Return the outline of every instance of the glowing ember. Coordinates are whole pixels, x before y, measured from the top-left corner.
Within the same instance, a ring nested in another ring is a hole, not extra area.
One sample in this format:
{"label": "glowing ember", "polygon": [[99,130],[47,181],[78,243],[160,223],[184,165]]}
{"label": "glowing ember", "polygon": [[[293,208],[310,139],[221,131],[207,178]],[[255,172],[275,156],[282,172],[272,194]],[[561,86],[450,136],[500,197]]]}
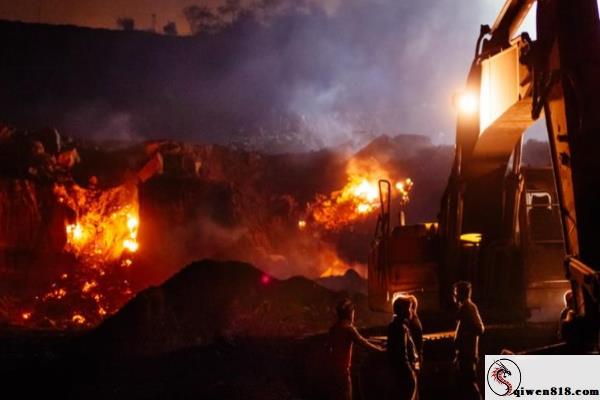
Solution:
{"label": "glowing ember", "polygon": [[59,300],[63,298],[67,295],[67,291],[65,289],[61,288],[57,288],[47,293],[43,296],[43,300],[54,299],[55,299]]}
{"label": "glowing ember", "polygon": [[298,228],[302,230],[303,229],[305,229],[307,225],[305,220],[299,220],[298,223]]}
{"label": "glowing ember", "polygon": [[28,320],[31,318],[31,313],[29,312],[23,312],[21,316],[23,320],[27,321]]}
{"label": "glowing ember", "polygon": [[82,292],[84,293],[88,293],[91,289],[97,286],[97,283],[94,281],[90,281],[92,282],[85,282],[82,288]]}
{"label": "glowing ember", "polygon": [[85,323],[86,319],[82,315],[78,314],[74,314],[72,317],[72,322],[76,324],[81,325]]}

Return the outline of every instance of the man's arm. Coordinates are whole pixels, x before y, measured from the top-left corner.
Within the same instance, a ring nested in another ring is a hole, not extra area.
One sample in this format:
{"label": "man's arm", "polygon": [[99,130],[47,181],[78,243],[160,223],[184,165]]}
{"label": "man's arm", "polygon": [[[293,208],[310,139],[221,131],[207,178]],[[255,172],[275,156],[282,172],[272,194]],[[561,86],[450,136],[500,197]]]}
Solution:
{"label": "man's arm", "polygon": [[478,310],[477,306],[473,303],[472,310],[472,319],[474,331],[477,335],[481,335],[483,334],[485,330],[484,325]]}
{"label": "man's arm", "polygon": [[352,336],[353,342],[363,347],[382,352],[386,350],[384,348],[374,344],[370,342],[360,334],[356,328],[357,327],[352,327]]}
{"label": "man's arm", "polygon": [[416,369],[419,369],[420,355],[410,333],[409,329],[405,329],[406,344],[407,354],[409,361],[414,365]]}

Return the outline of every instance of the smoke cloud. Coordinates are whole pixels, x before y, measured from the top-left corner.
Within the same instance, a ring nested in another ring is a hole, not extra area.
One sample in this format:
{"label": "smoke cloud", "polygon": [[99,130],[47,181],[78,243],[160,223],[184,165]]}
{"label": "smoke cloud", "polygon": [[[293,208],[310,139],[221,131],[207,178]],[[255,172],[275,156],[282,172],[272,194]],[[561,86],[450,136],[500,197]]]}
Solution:
{"label": "smoke cloud", "polygon": [[404,131],[426,134],[436,143],[451,143],[454,139],[454,115],[450,100],[454,91],[462,86],[472,55],[480,23],[491,23],[499,5],[492,1],[432,0],[421,2],[390,0],[337,0],[311,2],[272,2],[285,11],[271,13],[266,23],[246,14],[216,33],[203,33],[191,38],[175,38],[141,32],[113,32],[53,27],[35,27],[3,23],[0,41],[14,57],[0,78],[8,89],[0,95],[0,119],[24,125],[55,125],[67,133],[82,136],[99,131],[83,120],[73,124],[73,115],[81,112],[80,104],[107,104],[97,110],[104,120],[121,120],[126,114],[129,136],[172,138],[205,142],[232,143],[273,152],[304,150],[349,144],[355,149],[379,134],[395,135]]}

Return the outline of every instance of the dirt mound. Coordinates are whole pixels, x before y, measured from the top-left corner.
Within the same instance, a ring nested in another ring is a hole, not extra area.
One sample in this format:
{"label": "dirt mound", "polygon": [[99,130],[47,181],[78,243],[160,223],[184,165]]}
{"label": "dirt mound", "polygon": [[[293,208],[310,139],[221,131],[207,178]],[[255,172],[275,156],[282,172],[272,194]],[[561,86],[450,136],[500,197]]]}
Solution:
{"label": "dirt mound", "polygon": [[[341,292],[333,292],[303,277],[296,277],[285,280],[278,280],[266,274],[247,263],[204,260],[187,266],[159,287],[152,287],[141,292],[117,313],[102,324],[85,339],[94,343],[87,348],[107,349],[111,352],[140,354],[159,353],[185,347],[243,338],[296,337],[326,331],[333,321],[337,302],[348,294]],[[357,325],[383,324],[389,316],[368,312],[365,296],[357,294],[352,296],[357,308]]]}

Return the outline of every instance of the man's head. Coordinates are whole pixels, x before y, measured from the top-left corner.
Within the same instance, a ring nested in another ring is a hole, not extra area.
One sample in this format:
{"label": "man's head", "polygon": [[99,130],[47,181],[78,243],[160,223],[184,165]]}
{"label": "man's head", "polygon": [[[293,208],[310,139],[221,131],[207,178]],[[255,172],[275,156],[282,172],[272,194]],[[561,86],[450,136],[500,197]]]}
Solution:
{"label": "man's head", "polygon": [[453,284],[454,290],[454,298],[457,303],[462,304],[471,297],[471,293],[472,287],[470,282],[466,281],[460,281]]}
{"label": "man's head", "polygon": [[350,299],[344,299],[338,303],[336,309],[337,315],[339,320],[344,320],[348,321],[353,322],[354,318],[354,311],[355,311],[353,303]]}
{"label": "man's head", "polygon": [[397,318],[404,319],[409,319],[411,316],[411,301],[409,297],[404,296],[400,296],[394,301],[393,306],[393,310],[394,314]]}

